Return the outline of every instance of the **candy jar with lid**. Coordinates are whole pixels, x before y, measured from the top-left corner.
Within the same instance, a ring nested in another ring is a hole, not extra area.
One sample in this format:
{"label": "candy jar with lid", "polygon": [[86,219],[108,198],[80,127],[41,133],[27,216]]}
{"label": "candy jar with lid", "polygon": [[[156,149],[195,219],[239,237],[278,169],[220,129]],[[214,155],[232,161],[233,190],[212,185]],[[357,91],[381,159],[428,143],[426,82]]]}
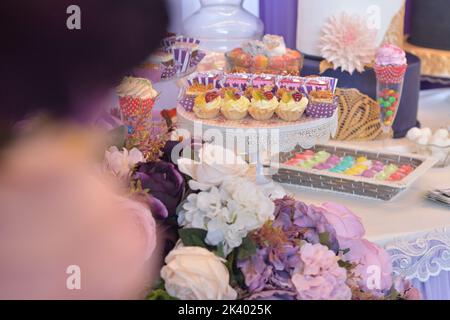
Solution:
{"label": "candy jar with lid", "polygon": [[263,34],[263,24],[261,20],[243,8],[243,0],[200,0],[201,8],[189,17],[183,23],[183,30],[184,34],[199,39],[202,49],[219,52],[225,52],[241,45],[242,42],[253,39],[260,39]]}

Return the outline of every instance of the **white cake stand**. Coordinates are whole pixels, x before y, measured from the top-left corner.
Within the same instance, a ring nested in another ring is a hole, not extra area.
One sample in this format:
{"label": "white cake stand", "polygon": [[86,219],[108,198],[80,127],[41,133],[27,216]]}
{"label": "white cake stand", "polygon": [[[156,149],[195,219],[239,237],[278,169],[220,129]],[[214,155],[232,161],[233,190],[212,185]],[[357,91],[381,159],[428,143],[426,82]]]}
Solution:
{"label": "white cake stand", "polygon": [[[189,112],[179,105],[177,107],[177,118],[178,128],[189,132],[191,137],[208,142],[221,143],[225,146],[233,145],[238,147],[237,153],[242,154],[242,150],[246,150],[244,153],[254,159],[256,164],[256,179],[257,183],[262,184],[272,181],[266,178],[264,171],[264,156],[268,153],[272,156],[281,152],[287,152],[292,150],[298,145],[303,148],[310,148],[319,143],[323,144],[336,135],[338,123],[338,113],[337,108],[332,117],[316,119],[303,116],[299,121],[293,122],[286,122],[274,116],[273,118],[267,121],[257,121],[248,116],[242,120],[234,121],[228,120],[221,116],[214,119],[204,120],[197,118],[193,112]],[[222,141],[217,141],[217,139],[222,139]]]}

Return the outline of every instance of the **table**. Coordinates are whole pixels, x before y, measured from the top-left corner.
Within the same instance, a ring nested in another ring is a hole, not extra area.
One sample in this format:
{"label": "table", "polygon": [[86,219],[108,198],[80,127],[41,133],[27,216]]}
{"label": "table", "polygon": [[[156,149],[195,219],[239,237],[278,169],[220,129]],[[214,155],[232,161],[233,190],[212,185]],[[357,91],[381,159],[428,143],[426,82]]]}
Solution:
{"label": "table", "polygon": [[[297,198],[308,203],[321,203],[327,201],[335,202],[345,205],[361,218],[365,228],[367,239],[376,243],[386,248],[393,258],[394,270],[411,279],[416,287],[420,288],[424,297],[428,299],[450,299],[450,211],[447,207],[430,201],[424,198],[424,194],[430,189],[450,187],[450,167],[445,168],[434,168],[421,177],[408,189],[393,200],[389,202],[354,197],[347,195],[320,191],[297,187],[285,186],[286,190]],[[450,126],[450,89],[438,89],[421,92],[419,103],[419,119],[423,127],[427,126],[433,129]],[[377,149],[381,148],[381,141],[363,142],[339,142],[346,146],[361,146]],[[393,141],[394,149],[405,150],[411,143],[404,138]]]}
{"label": "table", "polygon": [[[358,198],[346,195],[297,187],[286,186],[286,190],[297,198],[308,203],[321,203],[327,201],[337,202],[347,206],[361,218],[366,230],[366,238],[386,248],[393,259],[394,271],[412,280],[414,286],[420,289],[424,298],[429,299],[450,299],[450,210],[443,206],[425,199],[424,195],[428,190],[436,188],[450,187],[450,167],[445,168],[434,168],[421,177],[407,190],[390,202],[385,202],[363,198]],[[434,89],[420,92],[418,117],[423,127],[428,126],[434,130],[441,127],[446,127],[450,129],[450,89]],[[159,113],[160,109],[175,106],[179,83],[175,81],[155,85],[163,94],[155,111]],[[366,148],[381,149],[381,141],[365,141],[363,142],[339,142],[345,146],[362,146]],[[388,145],[399,151],[407,149],[411,144],[407,139],[397,139]]]}

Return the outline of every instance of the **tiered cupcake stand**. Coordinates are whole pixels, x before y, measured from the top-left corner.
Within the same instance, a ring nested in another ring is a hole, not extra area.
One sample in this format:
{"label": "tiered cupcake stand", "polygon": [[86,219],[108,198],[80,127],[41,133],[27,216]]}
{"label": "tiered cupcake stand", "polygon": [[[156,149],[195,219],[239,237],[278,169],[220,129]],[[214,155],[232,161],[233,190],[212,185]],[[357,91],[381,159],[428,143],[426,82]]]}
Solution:
{"label": "tiered cupcake stand", "polygon": [[336,134],[338,125],[338,111],[336,109],[332,117],[326,118],[315,118],[303,117],[299,120],[295,122],[286,122],[275,117],[267,121],[257,121],[249,117],[242,120],[236,121],[227,120],[221,116],[217,118],[208,120],[204,120],[197,118],[193,112],[186,111],[182,106],[177,105],[177,114],[178,128],[189,133],[191,138],[200,139],[206,142],[218,143],[228,148],[234,147],[238,154],[247,156],[251,162],[256,164],[256,177],[258,183],[263,184],[270,181],[264,171],[265,159],[269,159],[281,152],[288,152],[292,150],[297,146],[304,148],[310,148],[317,144],[323,144]]}

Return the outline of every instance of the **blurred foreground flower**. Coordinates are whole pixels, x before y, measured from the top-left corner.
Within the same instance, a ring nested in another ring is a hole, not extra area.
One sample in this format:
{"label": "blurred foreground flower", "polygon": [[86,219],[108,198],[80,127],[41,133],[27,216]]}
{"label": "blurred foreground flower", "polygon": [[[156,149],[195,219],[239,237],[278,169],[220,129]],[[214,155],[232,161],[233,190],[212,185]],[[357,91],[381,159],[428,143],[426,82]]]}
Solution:
{"label": "blurred foreground flower", "polygon": [[109,171],[115,176],[121,179],[128,178],[132,169],[133,169],[135,165],[145,160],[142,153],[138,149],[134,148],[129,151],[124,147],[121,152],[116,146],[111,146],[105,153],[105,157],[104,166],[105,170]]}
{"label": "blurred foreground flower", "polygon": [[153,162],[140,163],[132,175],[132,180],[139,181],[142,188],[149,193],[148,203],[154,215],[161,218],[165,218],[176,213],[176,209],[183,197],[185,185],[184,184],[184,178],[173,164],[163,161],[151,161]]}

